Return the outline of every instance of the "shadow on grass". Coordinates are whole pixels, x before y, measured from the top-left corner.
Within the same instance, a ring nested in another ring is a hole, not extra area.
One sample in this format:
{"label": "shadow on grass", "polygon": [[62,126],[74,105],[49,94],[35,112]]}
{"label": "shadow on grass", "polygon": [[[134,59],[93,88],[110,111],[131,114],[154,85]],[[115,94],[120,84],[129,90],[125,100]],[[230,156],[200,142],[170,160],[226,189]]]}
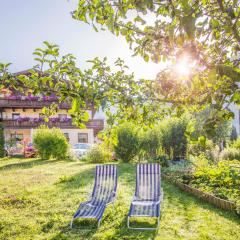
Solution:
{"label": "shadow on grass", "polygon": [[236,213],[228,211],[225,211],[214,206],[210,204],[205,201],[198,198],[188,193],[184,192],[175,186],[170,183],[163,181],[164,198],[166,199],[167,206],[164,207],[165,211],[167,211],[168,204],[169,205],[177,205],[181,207],[186,213],[191,212],[192,207],[196,207],[209,210],[209,211],[219,215],[220,216],[228,219],[239,224],[240,224],[240,219],[238,215]]}
{"label": "shadow on grass", "polygon": [[88,185],[92,185],[92,187],[89,188],[89,193],[92,191],[95,174],[95,165],[94,165],[89,168],[85,170],[79,172],[79,173],[72,175],[61,177],[58,182],[55,183],[64,190],[69,190],[76,189],[84,187]]}
{"label": "shadow on grass", "polygon": [[52,164],[60,161],[62,160],[50,160],[36,159],[32,159],[25,161],[25,159],[23,159],[22,163],[21,161],[19,162],[6,165],[0,167],[0,171],[5,170],[11,170],[20,168],[23,169],[31,168],[35,166],[48,164]]}
{"label": "shadow on grass", "polygon": [[[127,212],[124,213],[124,215],[122,215],[122,220],[119,225],[115,227],[116,230],[112,236],[111,234],[111,239],[129,239],[127,240],[133,239],[131,240],[140,239],[155,239],[156,235],[157,235],[158,229],[154,230],[140,230],[128,229],[127,224],[128,210],[127,208]],[[154,224],[150,223],[145,217],[145,221],[141,221],[144,219],[134,220],[136,221],[131,221],[131,225],[135,227],[154,227]]]}
{"label": "shadow on grass", "polygon": [[[92,167],[90,164],[90,167],[85,170],[81,171],[76,174],[63,177],[62,176],[56,184],[63,188],[64,190],[68,190],[81,188],[87,186],[87,185],[91,185],[91,186],[88,190],[89,193],[92,192],[95,175],[95,168],[97,164],[92,164]],[[133,184],[135,180],[134,173],[135,168],[134,165],[126,164],[117,164],[118,174],[118,184],[120,181],[125,183],[123,184],[129,184],[127,183]]]}
{"label": "shadow on grass", "polygon": [[97,228],[94,228],[90,230],[83,229],[77,228],[72,228],[72,230],[68,224],[67,226],[63,226],[57,234],[51,238],[49,239],[53,240],[68,239],[76,239],[74,238],[81,239],[91,239],[91,238],[95,233],[97,230]]}

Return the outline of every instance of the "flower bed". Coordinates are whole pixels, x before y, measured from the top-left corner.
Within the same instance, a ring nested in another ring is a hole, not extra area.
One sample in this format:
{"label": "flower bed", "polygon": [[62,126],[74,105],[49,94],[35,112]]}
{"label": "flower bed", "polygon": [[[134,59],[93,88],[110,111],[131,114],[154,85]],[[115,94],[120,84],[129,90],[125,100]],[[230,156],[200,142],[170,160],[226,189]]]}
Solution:
{"label": "flower bed", "polygon": [[184,191],[189,193],[202,199],[222,209],[226,210],[233,211],[237,210],[237,207],[235,203],[234,202],[225,200],[217,197],[213,195],[208,193],[192,187],[177,180],[172,178],[173,177],[166,175],[168,174],[163,174],[163,178],[173,183],[177,186]]}
{"label": "flower bed", "polygon": [[173,182],[182,189],[199,197],[219,207],[227,210],[231,210],[236,209],[240,213],[239,205],[240,203],[240,161],[222,161],[216,166],[210,166],[199,168],[195,171],[181,172],[179,171],[173,172],[166,170],[164,176],[167,180],[171,180]]}

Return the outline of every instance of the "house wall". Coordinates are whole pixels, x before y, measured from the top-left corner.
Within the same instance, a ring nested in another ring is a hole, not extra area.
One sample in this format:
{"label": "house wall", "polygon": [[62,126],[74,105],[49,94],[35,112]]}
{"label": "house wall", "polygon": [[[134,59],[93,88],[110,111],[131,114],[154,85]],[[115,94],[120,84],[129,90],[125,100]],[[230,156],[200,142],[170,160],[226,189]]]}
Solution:
{"label": "house wall", "polygon": [[[14,111],[10,108],[6,108],[3,113],[2,115],[3,119],[7,120],[8,119],[12,119],[12,114],[15,113],[19,113],[20,117],[39,118],[42,112],[41,109],[36,109],[35,111],[32,109],[24,109],[26,110],[20,109],[15,109]],[[76,128],[74,129],[62,129],[60,130],[64,133],[68,133],[69,139],[69,143],[72,145],[78,143],[78,133],[87,133],[88,135],[88,143],[93,144],[94,142],[94,133],[93,129],[82,129]],[[11,138],[11,134],[21,134],[23,135],[23,139],[27,142],[32,142],[33,140],[33,135],[35,130],[33,128],[31,129],[5,129],[4,132],[5,137],[6,141],[10,139]],[[59,111],[51,117],[58,117],[58,114],[67,114],[67,117],[71,117],[69,113],[68,115],[68,110],[63,109],[59,109]],[[90,114],[92,114],[91,110],[88,110],[89,115],[91,120],[92,115]]]}
{"label": "house wall", "polygon": [[240,118],[239,113],[240,109],[238,105],[231,103],[233,104],[230,104],[229,108],[234,114],[234,118],[232,122],[234,127],[236,128],[237,135],[239,136],[240,134]]}
{"label": "house wall", "polygon": [[[89,144],[93,144],[94,142],[94,136],[93,129],[79,129],[75,128],[77,129],[62,129],[60,130],[64,133],[68,133],[69,137],[69,143],[72,145],[78,143],[78,133],[87,133],[88,135],[88,142]],[[7,141],[11,138],[11,134],[23,134],[23,139],[27,142],[25,143],[29,143],[33,141],[33,139],[34,131],[37,129],[4,129],[4,134],[6,142]]]}
{"label": "house wall", "polygon": [[11,136],[11,134],[22,134],[23,136],[23,138],[27,143],[32,142],[31,135],[31,129],[4,129],[4,131],[5,141],[6,141],[10,140]]}

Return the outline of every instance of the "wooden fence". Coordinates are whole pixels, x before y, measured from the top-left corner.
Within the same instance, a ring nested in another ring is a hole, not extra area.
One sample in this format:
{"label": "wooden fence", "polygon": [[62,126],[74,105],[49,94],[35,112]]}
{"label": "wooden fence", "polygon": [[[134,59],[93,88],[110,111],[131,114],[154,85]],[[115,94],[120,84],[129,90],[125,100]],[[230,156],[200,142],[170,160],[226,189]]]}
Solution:
{"label": "wooden fence", "polygon": [[165,179],[170,182],[177,186],[184,191],[189,193],[202,199],[215,206],[225,210],[232,211],[236,211],[236,204],[233,202],[222,199],[208,193],[202,191],[198,189],[194,188],[190,186],[177,181],[173,179],[169,176],[165,174],[162,174],[163,179]]}

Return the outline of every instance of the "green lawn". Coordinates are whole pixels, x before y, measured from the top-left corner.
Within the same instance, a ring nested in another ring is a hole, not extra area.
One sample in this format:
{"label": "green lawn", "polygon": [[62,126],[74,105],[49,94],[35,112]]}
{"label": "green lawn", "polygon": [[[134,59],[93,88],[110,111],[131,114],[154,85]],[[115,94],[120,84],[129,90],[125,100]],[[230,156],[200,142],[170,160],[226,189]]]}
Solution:
{"label": "green lawn", "polygon": [[85,201],[92,189],[92,185],[94,177],[94,169],[95,165],[81,162],[49,161],[44,161],[36,159],[12,159],[10,160],[0,160],[0,239],[35,239],[146,239],[157,239],[161,240],[182,239],[190,240],[193,239],[199,240],[210,239],[218,240],[230,239],[235,240],[240,239],[240,220],[238,216],[232,213],[228,213],[213,207],[206,203],[181,191],[169,183],[163,182],[164,196],[164,203],[161,221],[158,231],[144,231],[128,230],[126,224],[126,218],[134,190],[135,178],[135,166],[128,164],[119,164],[119,181],[115,208],[108,206],[104,214],[101,226],[98,230],[94,230],[90,232],[85,232],[78,230],[69,230],[69,223],[72,216],[77,208],[80,201]]}

